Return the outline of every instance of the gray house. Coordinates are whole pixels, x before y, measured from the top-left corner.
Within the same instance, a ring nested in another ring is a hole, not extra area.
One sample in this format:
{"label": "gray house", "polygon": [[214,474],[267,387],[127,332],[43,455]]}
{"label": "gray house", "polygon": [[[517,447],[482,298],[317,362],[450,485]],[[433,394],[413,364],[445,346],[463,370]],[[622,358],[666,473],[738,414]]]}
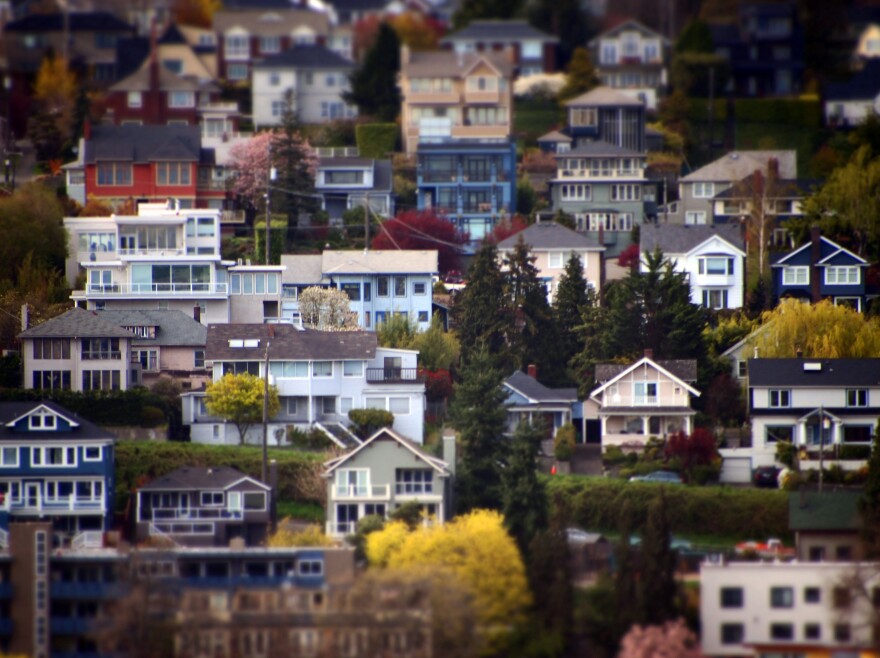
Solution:
{"label": "gray house", "polygon": [[325,463],[326,469],[324,476],[327,480],[327,535],[342,536],[354,533],[360,520],[365,516],[376,515],[384,517],[401,505],[414,501],[419,503],[427,519],[441,524],[451,516],[451,498],[455,459],[455,436],[444,437],[444,460],[432,456],[419,445],[405,438],[391,429],[385,428],[378,431],[352,451]]}

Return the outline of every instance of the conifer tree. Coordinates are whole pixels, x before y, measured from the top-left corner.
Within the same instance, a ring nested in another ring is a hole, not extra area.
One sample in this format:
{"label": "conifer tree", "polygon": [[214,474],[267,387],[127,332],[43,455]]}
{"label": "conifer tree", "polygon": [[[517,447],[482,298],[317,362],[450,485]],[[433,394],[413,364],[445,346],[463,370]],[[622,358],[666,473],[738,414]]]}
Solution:
{"label": "conifer tree", "polygon": [[274,185],[282,189],[273,195],[273,208],[286,213],[289,226],[297,226],[299,215],[313,212],[317,206],[315,198],[315,176],[317,163],[313,152],[304,140],[300,131],[301,126],[295,110],[295,101],[292,90],[286,91],[283,104],[280,127],[272,140],[273,160],[278,170],[278,176]]}
{"label": "conifer tree", "polygon": [[676,553],[670,546],[671,534],[671,526],[669,521],[666,497],[662,491],[659,496],[650,504],[641,542],[642,563],[639,604],[639,623],[651,625],[656,625],[674,619],[678,616],[677,603],[677,586],[675,578]]}
{"label": "conifer tree", "polygon": [[453,25],[456,30],[463,28],[473,21],[483,19],[510,19],[519,15],[524,4],[523,0],[463,0],[453,16]]}
{"label": "conifer tree", "polygon": [[619,639],[638,618],[636,608],[638,597],[634,558],[631,544],[632,524],[632,510],[629,502],[625,502],[621,508],[619,520],[620,537],[615,548],[616,570],[614,576],[614,586],[615,622],[614,634]]}
{"label": "conifer tree", "polygon": [[598,83],[598,78],[595,67],[589,52],[585,47],[578,47],[574,51],[566,71],[566,80],[557,97],[560,102],[572,99],[594,88]]}
{"label": "conifer tree", "polygon": [[545,432],[543,424],[535,424],[523,422],[518,425],[513,437],[506,467],[502,475],[503,512],[507,529],[514,538],[524,555],[528,554],[529,544],[536,534],[547,527],[547,498],[545,485],[537,478],[537,459]]}
{"label": "conifer tree", "polygon": [[360,114],[374,117],[379,120],[389,122],[394,121],[400,110],[401,97],[397,83],[397,75],[400,69],[400,41],[394,29],[386,23],[381,23],[375,41],[367,52],[361,65],[350,75],[350,91],[343,94],[344,101],[358,106]]}
{"label": "conifer tree", "polygon": [[572,253],[559,280],[557,289],[552,308],[555,322],[559,332],[559,344],[564,356],[566,363],[582,350],[584,344],[577,329],[582,325],[582,313],[589,303],[588,293],[586,281],[583,275],[583,265],[580,257]]}

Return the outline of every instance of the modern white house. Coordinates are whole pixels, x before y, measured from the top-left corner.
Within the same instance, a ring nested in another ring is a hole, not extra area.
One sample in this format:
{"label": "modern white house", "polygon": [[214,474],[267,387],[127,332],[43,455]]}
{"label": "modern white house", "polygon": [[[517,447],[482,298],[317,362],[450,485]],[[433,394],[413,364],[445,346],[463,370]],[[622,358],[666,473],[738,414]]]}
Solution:
{"label": "modern white house", "polygon": [[[226,374],[248,373],[267,378],[266,367],[267,362],[269,383],[277,387],[282,409],[268,424],[268,440],[273,445],[285,445],[287,427],[322,429],[343,447],[361,443],[346,429],[349,410],[368,408],[384,409],[394,414],[394,430],[415,443],[422,443],[425,402],[425,383],[418,373],[416,351],[378,347],[376,333],[363,331],[327,332],[304,329],[292,323],[273,324],[227,324],[209,325],[206,346],[206,358],[212,365],[212,379],[216,382]],[[209,414],[205,406],[205,390],[183,394],[183,423],[189,426],[192,442],[215,444],[238,444],[240,440],[235,426]],[[261,443],[263,426],[258,423],[247,434],[246,443]]]}
{"label": "modern white house", "polygon": [[745,247],[739,226],[729,225],[665,225],[645,224],[640,231],[641,272],[646,272],[645,254],[659,249],[675,270],[686,274],[690,288],[691,303],[710,309],[733,309],[742,307],[744,299],[745,263]]}

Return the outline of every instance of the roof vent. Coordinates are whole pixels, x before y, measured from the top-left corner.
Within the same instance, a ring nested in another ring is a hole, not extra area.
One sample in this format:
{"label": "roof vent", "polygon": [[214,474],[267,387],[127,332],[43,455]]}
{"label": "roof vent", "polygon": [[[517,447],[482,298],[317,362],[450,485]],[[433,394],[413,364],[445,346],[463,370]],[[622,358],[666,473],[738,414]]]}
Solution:
{"label": "roof vent", "polygon": [[803,370],[806,372],[820,372],[822,369],[822,364],[819,362],[815,362],[811,363],[803,363]]}

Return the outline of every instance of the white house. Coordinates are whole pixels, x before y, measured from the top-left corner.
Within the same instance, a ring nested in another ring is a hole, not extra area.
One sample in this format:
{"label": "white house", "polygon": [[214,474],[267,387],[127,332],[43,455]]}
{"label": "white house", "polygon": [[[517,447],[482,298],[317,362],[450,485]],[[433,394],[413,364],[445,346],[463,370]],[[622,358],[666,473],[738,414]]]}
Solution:
{"label": "white house", "polygon": [[824,110],[826,123],[833,126],[848,127],[856,126],[864,121],[868,117],[880,111],[880,59],[874,57],[865,61],[862,68],[847,81],[827,84],[824,95]]}
{"label": "white house", "polygon": [[315,191],[321,198],[321,208],[328,213],[331,221],[340,220],[345,211],[353,209],[361,209],[366,213],[368,204],[370,214],[386,218],[394,215],[393,173],[391,160],[350,157],[320,157],[315,175]]}
{"label": "white house", "polygon": [[[344,428],[349,424],[348,413],[351,409],[374,408],[384,409],[394,414],[394,430],[417,443],[422,443],[425,402],[425,384],[417,371],[417,351],[378,347],[376,335],[370,332],[324,332],[304,329],[291,323],[275,324],[230,324],[209,326],[206,347],[206,359],[211,362],[214,382],[228,373],[247,373],[266,378],[266,363],[270,381],[278,390],[282,409],[268,424],[268,440],[274,445],[283,445],[287,426],[305,429],[316,427],[333,436],[339,445],[356,445],[360,443]],[[209,415],[205,407],[205,390],[183,395],[183,423],[189,426],[193,442],[217,444],[239,444],[239,438],[235,426]],[[259,443],[262,439],[262,425],[258,424],[248,432],[247,443]]]}
{"label": "white house", "polygon": [[644,254],[660,250],[676,271],[686,273],[689,282],[691,303],[712,309],[733,309],[742,307],[744,299],[745,261],[746,254],[739,227],[734,225],[660,225],[647,224],[642,227],[640,235],[641,271],[647,270]]}

